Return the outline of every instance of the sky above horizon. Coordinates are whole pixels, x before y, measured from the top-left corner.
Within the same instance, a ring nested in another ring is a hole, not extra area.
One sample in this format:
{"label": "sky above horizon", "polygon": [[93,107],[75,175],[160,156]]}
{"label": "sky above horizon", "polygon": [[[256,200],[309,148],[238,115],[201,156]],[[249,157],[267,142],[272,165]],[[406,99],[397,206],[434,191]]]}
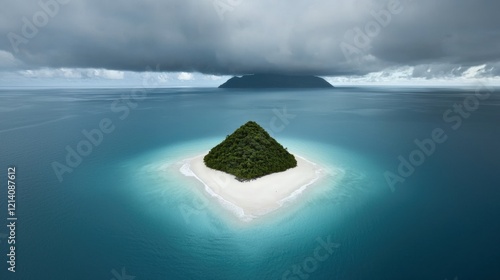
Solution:
{"label": "sky above horizon", "polygon": [[473,84],[479,82],[500,85],[500,18],[497,14],[500,2],[492,0],[469,1],[461,0],[420,1],[404,0],[318,0],[314,1],[292,0],[170,0],[122,1],[118,4],[108,0],[57,0],[23,1],[0,0],[0,31],[4,38],[0,42],[0,86],[144,86],[148,87],[217,86],[232,76],[253,73],[272,73],[322,76],[335,85],[381,84],[420,85]]}

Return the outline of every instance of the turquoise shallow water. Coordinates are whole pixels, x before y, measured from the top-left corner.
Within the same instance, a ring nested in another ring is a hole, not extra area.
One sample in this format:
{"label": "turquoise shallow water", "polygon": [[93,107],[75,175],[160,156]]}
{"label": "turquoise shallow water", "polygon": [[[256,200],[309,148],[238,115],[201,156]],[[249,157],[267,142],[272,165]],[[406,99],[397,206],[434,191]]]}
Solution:
{"label": "turquoise shallow water", "polygon": [[[499,181],[500,100],[495,92],[455,130],[443,118],[443,113],[474,94],[474,90],[459,89],[340,88],[329,90],[305,91],[235,91],[212,89],[166,89],[148,90],[144,99],[127,103],[131,89],[64,89],[0,90],[0,168],[15,164],[18,175],[17,273],[7,273],[4,260],[0,269],[0,279],[118,279],[128,275],[141,279],[451,279],[498,279],[500,272],[496,264],[500,261]],[[248,223],[239,221],[229,212],[192,185],[198,183],[165,166],[204,152],[249,119],[255,120],[292,151],[328,168],[341,169],[343,176],[323,180],[306,191],[297,200],[273,213]],[[384,177],[384,171],[397,172],[399,154],[406,157],[415,147],[414,140],[428,138],[436,127],[442,128],[449,138],[392,193]],[[81,131],[96,129],[103,119],[109,119],[114,128],[82,161],[59,181],[52,167],[53,162],[65,163],[68,146],[74,150],[85,137]],[[1,207],[5,209],[6,173],[0,169]],[[0,239],[0,260],[6,253],[6,239]],[[0,219],[6,221],[6,211],[1,211]]]}
{"label": "turquoise shallow water", "polygon": [[[204,153],[222,140],[214,138],[203,141],[194,141],[157,150],[129,162],[128,170],[123,176],[129,176],[139,184],[144,183],[145,188],[133,188],[140,193],[136,196],[144,196],[144,200],[153,200],[159,195],[166,199],[176,197],[171,201],[171,205],[179,204],[178,208],[186,223],[190,224],[195,217],[204,215],[203,220],[207,218],[204,212],[216,213],[217,220],[226,215],[226,220],[222,219],[225,223],[247,227],[253,227],[258,225],[262,220],[273,223],[295,212],[297,207],[311,209],[310,204],[319,199],[326,199],[331,202],[337,202],[355,195],[357,191],[349,188],[349,183],[356,181],[360,182],[368,177],[367,172],[373,172],[372,177],[376,172],[372,166],[370,170],[368,164],[360,157],[330,146],[312,142],[283,139],[281,142],[293,153],[299,155],[307,155],[308,159],[319,165],[323,174],[319,180],[306,188],[298,195],[289,198],[289,202],[285,203],[284,208],[276,213],[250,219],[246,216],[241,218],[237,208],[222,205],[220,201],[214,198],[205,190],[203,184],[192,177],[179,170],[183,167],[185,160]],[[361,185],[365,192],[375,192],[369,188],[370,183],[366,182]],[[308,203],[303,202],[303,197],[307,198]],[[341,209],[332,209],[332,213]],[[358,200],[363,197],[359,195]]]}

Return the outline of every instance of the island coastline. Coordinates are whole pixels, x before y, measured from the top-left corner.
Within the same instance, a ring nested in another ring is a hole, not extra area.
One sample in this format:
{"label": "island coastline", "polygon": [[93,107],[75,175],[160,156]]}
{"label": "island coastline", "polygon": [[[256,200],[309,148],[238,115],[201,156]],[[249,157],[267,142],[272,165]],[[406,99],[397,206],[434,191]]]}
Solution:
{"label": "island coastline", "polygon": [[242,221],[248,222],[254,219],[272,212],[293,201],[307,189],[322,178],[325,174],[325,170],[315,163],[308,160],[302,157],[295,155],[298,163],[296,167],[283,171],[245,182],[238,181],[234,176],[221,171],[215,170],[206,166],[203,161],[204,154],[188,159],[182,161],[179,171],[185,176],[194,178],[204,186],[204,192],[215,199],[225,208],[230,211]]}
{"label": "island coastline", "polygon": [[273,74],[249,74],[251,75],[234,76],[219,86],[219,88],[237,88],[241,89],[248,88],[279,88],[283,89],[285,88],[289,89],[296,88],[304,89],[323,88],[333,88],[335,87],[324,79],[316,76],[308,75],[295,75]]}

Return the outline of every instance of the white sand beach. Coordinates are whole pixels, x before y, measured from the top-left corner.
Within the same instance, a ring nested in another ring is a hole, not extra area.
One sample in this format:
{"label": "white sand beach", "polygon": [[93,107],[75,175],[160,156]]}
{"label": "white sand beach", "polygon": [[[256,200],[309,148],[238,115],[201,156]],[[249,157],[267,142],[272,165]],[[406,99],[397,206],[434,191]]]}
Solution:
{"label": "white sand beach", "polygon": [[236,180],[234,176],[226,173],[208,168],[203,161],[204,154],[184,161],[180,170],[184,175],[194,177],[200,181],[205,187],[205,191],[215,198],[226,208],[230,210],[234,213],[241,219],[247,221],[275,210],[284,205],[285,203],[293,200],[308,187],[318,180],[324,173],[320,166],[301,157],[295,155],[298,165],[294,168],[289,169],[283,172],[271,174],[251,181],[243,182]]}

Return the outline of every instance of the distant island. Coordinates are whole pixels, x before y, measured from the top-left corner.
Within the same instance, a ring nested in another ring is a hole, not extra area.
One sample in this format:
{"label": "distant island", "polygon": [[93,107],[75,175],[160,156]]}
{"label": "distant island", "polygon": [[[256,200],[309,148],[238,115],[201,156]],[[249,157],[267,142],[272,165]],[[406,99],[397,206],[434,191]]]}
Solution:
{"label": "distant island", "polygon": [[297,166],[297,161],[293,155],[289,153],[286,149],[273,138],[259,125],[253,121],[249,121],[236,130],[218,145],[211,149],[209,153],[204,158],[205,165],[210,168],[228,173],[234,175],[238,181],[246,181],[264,176],[270,174],[283,171]]}
{"label": "distant island", "polygon": [[322,78],[314,76],[299,76],[291,75],[269,74],[253,74],[251,75],[245,75],[241,77],[233,77],[218,87],[221,88],[333,88],[332,85]]}

